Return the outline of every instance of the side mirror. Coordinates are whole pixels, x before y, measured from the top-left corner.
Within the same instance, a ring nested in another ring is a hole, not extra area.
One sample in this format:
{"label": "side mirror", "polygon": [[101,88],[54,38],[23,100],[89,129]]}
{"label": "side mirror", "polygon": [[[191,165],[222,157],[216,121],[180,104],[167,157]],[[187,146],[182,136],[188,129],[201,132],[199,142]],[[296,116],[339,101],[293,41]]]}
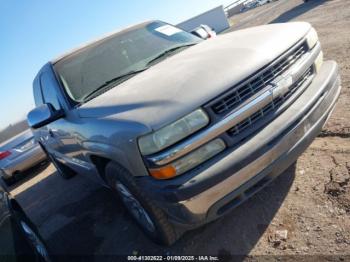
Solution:
{"label": "side mirror", "polygon": [[51,104],[44,104],[35,108],[28,113],[27,117],[27,121],[29,126],[34,129],[39,128],[56,120],[64,116],[63,111],[64,110],[55,110]]}

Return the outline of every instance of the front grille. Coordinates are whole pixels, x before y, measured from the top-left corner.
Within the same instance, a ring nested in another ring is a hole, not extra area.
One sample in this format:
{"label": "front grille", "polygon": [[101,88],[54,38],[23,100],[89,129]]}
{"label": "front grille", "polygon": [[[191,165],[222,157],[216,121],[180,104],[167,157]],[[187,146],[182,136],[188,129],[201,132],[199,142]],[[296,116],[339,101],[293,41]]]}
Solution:
{"label": "front grille", "polygon": [[254,125],[259,121],[263,119],[264,117],[277,111],[281,106],[295,91],[309,80],[313,75],[313,70],[311,66],[303,75],[290,89],[287,93],[282,96],[275,98],[272,102],[268,104],[263,108],[258,111],[235,126],[228,131],[228,134],[232,136],[238,135],[247,129]]}
{"label": "front grille", "polygon": [[269,85],[270,82],[290,68],[300,57],[308,51],[306,43],[305,42],[300,45],[289,55],[281,59],[273,64],[262,70],[247,83],[242,86],[238,88],[234,88],[227,92],[218,102],[214,103],[211,107],[214,113],[218,115],[223,115],[229,113],[233,109],[238,106],[258,92]]}

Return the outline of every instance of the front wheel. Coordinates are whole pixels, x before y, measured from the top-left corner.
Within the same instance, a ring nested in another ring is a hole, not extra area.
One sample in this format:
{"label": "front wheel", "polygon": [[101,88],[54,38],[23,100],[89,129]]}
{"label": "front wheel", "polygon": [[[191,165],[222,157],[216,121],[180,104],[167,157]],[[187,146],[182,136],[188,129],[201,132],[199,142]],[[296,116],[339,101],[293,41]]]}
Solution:
{"label": "front wheel", "polygon": [[121,200],[128,211],[133,218],[141,228],[151,239],[157,243],[165,245],[170,245],[176,241],[179,236],[177,235],[174,227],[168,220],[166,214],[151,201],[138,187],[132,177],[132,175],[123,168],[112,162],[106,166],[106,175],[107,181],[111,188],[115,190],[120,197]]}

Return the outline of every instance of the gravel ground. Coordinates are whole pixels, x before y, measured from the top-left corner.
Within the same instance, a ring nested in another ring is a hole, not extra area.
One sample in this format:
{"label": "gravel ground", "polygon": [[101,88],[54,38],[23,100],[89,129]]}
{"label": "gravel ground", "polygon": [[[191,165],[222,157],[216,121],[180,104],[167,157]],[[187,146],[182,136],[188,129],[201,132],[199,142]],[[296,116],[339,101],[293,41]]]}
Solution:
{"label": "gravel ground", "polygon": [[[319,33],[326,59],[335,59],[339,64],[341,69],[343,88],[337,107],[321,135],[312,144],[296,163],[264,190],[220,220],[185,234],[175,245],[169,248],[160,247],[149,241],[131,221],[125,210],[111,192],[78,176],[67,182],[59,178],[51,165],[42,168],[15,186],[12,191],[39,229],[53,254],[62,255],[87,255],[86,260],[119,260],[111,255],[150,254],[164,254],[175,255],[194,254],[200,255],[207,254],[219,256],[228,261],[234,258],[238,260],[274,260],[278,258],[285,260],[332,260],[336,261],[350,259],[350,91],[350,6],[348,0],[321,1],[314,0],[306,4],[298,0],[281,0],[236,16],[231,19],[231,30],[273,22],[306,21],[312,23]],[[57,257],[63,261],[67,258]]]}

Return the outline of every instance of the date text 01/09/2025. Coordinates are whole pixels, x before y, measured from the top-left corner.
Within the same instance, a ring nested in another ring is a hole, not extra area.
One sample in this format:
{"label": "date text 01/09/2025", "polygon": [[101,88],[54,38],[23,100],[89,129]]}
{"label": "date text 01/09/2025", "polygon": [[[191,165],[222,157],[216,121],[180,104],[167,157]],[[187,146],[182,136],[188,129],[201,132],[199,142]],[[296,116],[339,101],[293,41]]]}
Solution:
{"label": "date text 01/09/2025", "polygon": [[127,259],[129,261],[219,261],[219,258],[216,256],[205,255],[193,256],[176,256],[178,255],[171,256],[167,255],[169,256],[128,256]]}

